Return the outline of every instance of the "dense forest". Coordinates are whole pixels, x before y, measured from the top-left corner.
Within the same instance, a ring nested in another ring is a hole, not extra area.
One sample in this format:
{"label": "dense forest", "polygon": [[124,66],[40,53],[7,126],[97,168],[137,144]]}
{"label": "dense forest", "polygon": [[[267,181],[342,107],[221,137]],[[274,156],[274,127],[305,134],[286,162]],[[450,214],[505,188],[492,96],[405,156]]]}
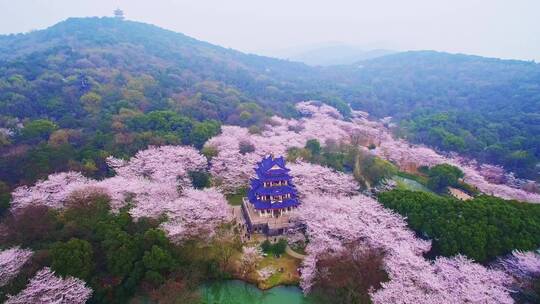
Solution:
{"label": "dense forest", "polygon": [[508,201],[490,196],[478,196],[471,200],[463,202],[451,197],[422,192],[417,192],[398,190],[395,190],[379,194],[379,200],[384,206],[393,210],[406,217],[409,226],[416,231],[423,237],[435,240],[431,252],[432,256],[453,256],[459,253],[466,255],[480,262],[492,261],[497,257],[510,253],[513,249],[528,250],[534,250],[540,246],[540,206],[536,204],[526,204],[516,201]]}
{"label": "dense forest", "polygon": [[104,160],[109,155],[126,157],[149,145],[174,144],[189,144],[199,147],[209,138],[218,133],[222,124],[232,124],[249,127],[254,133],[274,113],[287,117],[296,117],[295,102],[317,98],[335,107],[348,118],[351,108],[370,111],[375,117],[394,116],[400,124],[399,133],[413,141],[426,143],[444,150],[461,152],[484,161],[502,164],[526,178],[538,179],[540,90],[540,67],[537,63],[428,52],[411,52],[389,55],[348,66],[312,67],[299,63],[246,54],[217,46],[147,24],[110,18],[72,18],[44,30],[0,37],[0,189],[7,189],[32,182],[50,173],[73,169],[95,178],[109,175]]}

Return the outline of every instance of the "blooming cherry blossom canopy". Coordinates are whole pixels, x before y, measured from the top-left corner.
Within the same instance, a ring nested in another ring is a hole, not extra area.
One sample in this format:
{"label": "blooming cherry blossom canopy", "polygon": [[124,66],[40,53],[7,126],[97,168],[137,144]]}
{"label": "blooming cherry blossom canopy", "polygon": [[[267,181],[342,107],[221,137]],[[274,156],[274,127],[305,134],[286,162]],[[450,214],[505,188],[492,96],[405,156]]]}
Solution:
{"label": "blooming cherry blossom canopy", "polygon": [[206,170],[207,164],[206,158],[193,148],[184,146],[162,146],[140,151],[132,158],[127,161],[112,158],[108,158],[108,164],[118,172],[116,176],[99,181],[88,179],[76,172],[59,173],[50,175],[47,180],[40,181],[31,187],[19,187],[13,192],[12,211],[18,210],[32,204],[41,204],[57,209],[64,208],[67,201],[75,194],[99,192],[110,197],[112,210],[116,211],[130,203],[132,207],[129,212],[136,219],[143,217],[157,218],[164,214],[168,216],[168,222],[164,223],[162,227],[174,241],[179,241],[185,237],[198,235],[203,232],[211,234],[217,224],[231,220],[230,209],[223,195],[215,189],[196,190],[192,188],[187,172],[195,170]]}
{"label": "blooming cherry blossom canopy", "polygon": [[416,238],[413,232],[408,229],[402,217],[385,208],[373,199],[360,195],[344,197],[308,195],[299,209],[298,220],[304,224],[310,241],[306,249],[308,256],[303,262],[301,287],[308,292],[317,274],[317,259],[327,252],[338,252],[345,249],[344,244],[356,243],[380,249],[385,252],[384,265],[391,281],[382,283],[382,288],[372,293],[373,303],[514,303],[507,288],[512,280],[504,272],[486,268],[461,256],[453,258],[439,258],[432,263],[424,259],[422,255],[430,249],[430,243]]}
{"label": "blooming cherry blossom canopy", "polygon": [[33,253],[30,249],[22,249],[18,247],[14,247],[6,250],[0,251],[0,287],[6,285],[12,278],[16,277],[23,265],[29,260]]}
{"label": "blooming cherry blossom canopy", "polygon": [[[257,160],[268,154],[285,155],[288,148],[293,147],[303,147],[308,139],[317,139],[324,145],[327,140],[367,146],[373,144],[377,146],[375,150],[376,155],[393,162],[403,170],[413,171],[422,166],[431,166],[443,163],[447,163],[460,167],[465,174],[464,181],[476,187],[484,193],[508,199],[540,203],[540,194],[525,191],[515,187],[513,183],[503,184],[496,184],[489,181],[483,175],[488,167],[477,164],[459,157],[442,155],[427,147],[419,145],[414,145],[400,139],[395,139],[387,128],[380,122],[369,121],[364,113],[353,111],[352,121],[344,121],[338,111],[329,106],[312,102],[301,102],[295,107],[305,116],[297,120],[273,117],[268,125],[264,127],[261,134],[250,134],[248,129],[235,126],[223,126],[221,134],[209,140],[205,145],[215,147],[219,152],[218,156],[213,158],[211,164],[211,173],[223,181],[221,188],[228,192],[233,192],[237,189],[246,186],[249,179],[252,175],[251,171]],[[242,155],[239,150],[240,142],[249,142],[255,147],[255,151]]]}
{"label": "blooming cherry blossom canopy", "polygon": [[80,304],[85,303],[90,297],[93,291],[88,287],[86,286],[85,282],[79,279],[71,277],[62,278],[55,275],[53,271],[50,268],[46,267],[37,272],[35,276],[29,282],[25,289],[15,296],[9,296],[5,304],[49,303],[68,304]]}

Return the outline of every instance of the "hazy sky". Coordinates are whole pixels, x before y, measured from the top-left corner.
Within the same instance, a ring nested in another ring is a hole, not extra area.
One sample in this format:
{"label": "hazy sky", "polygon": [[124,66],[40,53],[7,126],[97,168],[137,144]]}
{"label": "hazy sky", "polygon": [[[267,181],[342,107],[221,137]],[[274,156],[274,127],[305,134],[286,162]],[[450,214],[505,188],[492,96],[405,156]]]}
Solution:
{"label": "hazy sky", "polygon": [[203,40],[244,51],[268,54],[278,54],[280,50],[332,42],[339,42],[371,48],[387,48],[397,50],[428,49],[481,55],[493,57],[512,58],[540,61],[540,0],[455,0],[449,1],[427,0],[364,1],[360,0],[269,0],[265,1],[249,0],[195,0],[189,1],[169,0],[0,0],[0,34],[24,32],[47,27],[71,16],[98,16],[111,15],[114,8],[119,7],[124,10],[128,19],[150,23]]}

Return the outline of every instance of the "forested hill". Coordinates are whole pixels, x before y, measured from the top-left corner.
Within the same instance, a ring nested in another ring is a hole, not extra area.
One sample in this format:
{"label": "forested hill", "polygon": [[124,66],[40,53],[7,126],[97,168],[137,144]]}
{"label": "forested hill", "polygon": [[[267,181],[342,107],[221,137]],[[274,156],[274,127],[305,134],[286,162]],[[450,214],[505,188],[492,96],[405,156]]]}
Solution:
{"label": "forested hill", "polygon": [[[194,85],[204,81],[213,81],[230,88],[220,88],[219,90],[235,89],[239,92],[229,92],[228,96],[237,93],[237,97],[243,101],[251,99],[264,103],[274,101],[280,103],[305,98],[308,91],[304,88],[296,89],[300,83],[309,83],[315,87],[313,69],[303,64],[254,55],[250,55],[197,40],[178,33],[147,24],[110,18],[71,18],[45,30],[24,34],[0,37],[0,60],[8,61],[6,68],[18,69],[29,81],[37,78],[46,70],[58,72],[68,69],[81,74],[89,74],[89,69],[113,69],[123,72],[148,73],[154,77],[159,86],[184,92],[188,88],[194,89]],[[279,108],[279,103],[272,106]]]}
{"label": "forested hill", "polygon": [[[10,185],[29,182],[55,171],[78,170],[92,176],[102,176],[107,174],[103,159],[108,155],[127,156],[151,144],[190,144],[200,147],[206,139],[219,132],[219,125],[223,123],[257,127],[274,111],[286,116],[295,114],[293,102],[317,97],[315,91],[317,73],[307,65],[246,54],[217,46],[147,24],[110,18],[72,18],[44,30],[24,34],[0,36],[0,129],[0,180]],[[341,108],[347,108],[343,102]]]}
{"label": "forested hill", "polygon": [[447,151],[455,151],[475,157],[481,161],[502,164],[508,169],[528,178],[539,180],[540,142],[540,64],[533,62],[495,59],[468,55],[443,53],[431,51],[418,51],[394,54],[359,63],[352,66],[334,67],[330,69],[336,80],[350,94],[341,96],[350,102],[354,108],[365,110],[376,116],[392,116],[397,118],[409,139],[431,145]]}
{"label": "forested hill", "polygon": [[287,117],[296,115],[293,104],[301,100],[318,99],[333,105],[347,116],[349,110],[347,102],[357,109],[369,111],[379,117],[390,115],[400,118],[409,138],[443,148],[471,154],[481,159],[504,164],[530,178],[536,178],[534,167],[539,158],[539,97],[540,69],[538,64],[431,52],[412,52],[390,55],[348,66],[316,68],[299,63],[246,54],[214,45],[147,24],[110,18],[71,18],[44,30],[0,37],[0,189],[34,181],[56,171],[76,170],[93,177],[109,175],[103,159],[109,155],[128,156],[149,145],[172,144],[189,144],[200,148],[205,140],[219,132],[220,124],[234,124],[251,127],[255,132],[273,112]]}

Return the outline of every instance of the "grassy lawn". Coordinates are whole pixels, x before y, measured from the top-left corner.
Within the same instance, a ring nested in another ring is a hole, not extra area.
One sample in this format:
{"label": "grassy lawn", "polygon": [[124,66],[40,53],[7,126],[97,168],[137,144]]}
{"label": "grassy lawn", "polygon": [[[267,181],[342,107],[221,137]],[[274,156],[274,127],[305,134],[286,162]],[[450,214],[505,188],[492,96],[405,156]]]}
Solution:
{"label": "grassy lawn", "polygon": [[238,190],[238,192],[226,196],[226,198],[229,204],[233,206],[238,206],[242,204],[242,198],[246,196],[247,194],[247,188],[243,188],[243,189]]}
{"label": "grassy lawn", "polygon": [[[301,261],[286,254],[283,254],[279,259],[270,254],[262,259],[257,266],[255,270],[247,274],[247,276],[241,276],[239,272],[240,262],[242,254],[239,252],[233,255],[232,259],[236,261],[236,267],[237,278],[248,282],[257,285],[258,288],[263,289],[268,289],[280,285],[297,285],[300,280],[297,270],[300,265]],[[276,270],[270,277],[263,281],[257,272],[267,267],[271,267]],[[278,271],[283,267],[283,272]]]}
{"label": "grassy lawn", "polygon": [[[268,289],[278,285],[284,285],[298,284],[300,278],[298,274],[297,269],[300,265],[300,260],[294,258],[285,254],[278,258],[277,258],[272,255],[267,256],[262,260],[257,268],[259,270],[264,268],[270,266],[276,269],[277,271],[265,281],[260,281],[258,285],[260,289]],[[283,272],[279,272],[279,268],[283,268]]]}

